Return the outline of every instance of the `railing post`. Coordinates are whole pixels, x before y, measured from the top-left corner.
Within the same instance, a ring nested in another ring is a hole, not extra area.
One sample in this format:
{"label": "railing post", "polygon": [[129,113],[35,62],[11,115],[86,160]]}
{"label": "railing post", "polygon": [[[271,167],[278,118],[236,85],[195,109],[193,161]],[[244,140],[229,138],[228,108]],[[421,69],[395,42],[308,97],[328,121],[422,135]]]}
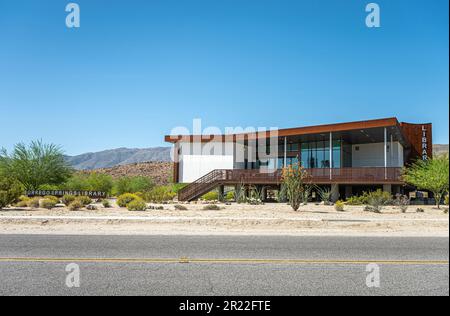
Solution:
{"label": "railing post", "polygon": [[333,176],[332,177],[333,163],[333,134],[334,133],[330,132],[330,144],[329,148],[330,162],[330,180],[332,180]]}
{"label": "railing post", "polygon": [[384,160],[385,176],[385,180],[387,180],[387,129],[385,126],[384,131]]}

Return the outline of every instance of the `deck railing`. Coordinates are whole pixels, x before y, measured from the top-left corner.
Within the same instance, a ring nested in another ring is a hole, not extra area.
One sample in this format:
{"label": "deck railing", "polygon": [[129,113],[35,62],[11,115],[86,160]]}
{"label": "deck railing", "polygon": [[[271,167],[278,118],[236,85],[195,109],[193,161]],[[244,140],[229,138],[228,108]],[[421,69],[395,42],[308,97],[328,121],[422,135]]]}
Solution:
{"label": "deck railing", "polygon": [[[187,186],[178,192],[179,200],[184,201],[191,200],[197,198],[220,185],[255,184],[277,185],[282,182],[282,170],[243,170],[237,169],[235,170],[215,170]],[[332,183],[347,184],[382,184],[386,183],[395,184],[402,184],[401,173],[401,168],[368,167],[366,168],[314,169],[305,169],[310,176],[310,182],[317,184],[328,184]]]}

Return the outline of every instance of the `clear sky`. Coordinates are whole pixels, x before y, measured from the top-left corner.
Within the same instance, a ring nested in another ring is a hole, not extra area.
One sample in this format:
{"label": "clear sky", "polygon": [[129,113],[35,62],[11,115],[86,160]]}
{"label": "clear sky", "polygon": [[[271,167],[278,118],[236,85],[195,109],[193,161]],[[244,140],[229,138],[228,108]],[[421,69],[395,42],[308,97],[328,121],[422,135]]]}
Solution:
{"label": "clear sky", "polygon": [[201,118],[205,126],[230,127],[291,127],[396,116],[402,121],[434,124],[434,143],[448,143],[449,139],[449,4],[447,0],[374,0],[381,6],[381,29],[368,29],[365,24],[367,0],[127,0],[75,0],[81,7],[81,28],[69,29],[65,26],[67,0],[0,0],[0,145],[9,149],[17,142],[37,139],[62,145],[69,155],[120,147],[148,147],[164,145],[163,136],[178,126],[192,127],[192,119]]}

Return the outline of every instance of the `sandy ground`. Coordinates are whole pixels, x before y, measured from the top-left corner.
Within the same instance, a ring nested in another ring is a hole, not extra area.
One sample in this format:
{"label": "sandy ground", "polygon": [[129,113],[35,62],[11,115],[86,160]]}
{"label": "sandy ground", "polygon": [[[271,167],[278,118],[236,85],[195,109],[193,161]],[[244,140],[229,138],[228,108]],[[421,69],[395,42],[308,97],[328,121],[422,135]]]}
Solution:
{"label": "sandy ground", "polygon": [[363,211],[364,206],[347,206],[345,212],[336,212],[332,206],[310,204],[301,207],[298,212],[294,212],[287,204],[268,204],[257,206],[237,204],[221,205],[221,211],[205,211],[202,204],[185,204],[187,211],[175,210],[174,205],[162,205],[165,210],[150,210],[143,212],[133,212],[115,207],[106,209],[99,205],[96,211],[81,210],[72,212],[65,208],[59,208],[51,210],[37,209],[8,209],[0,211],[0,234],[83,234],[106,235],[113,234],[136,235],[285,235],[391,236],[449,236],[449,216],[442,211],[430,206],[419,206],[426,212],[422,213],[416,212],[417,206],[411,206],[405,214],[395,207],[385,207],[380,215]]}

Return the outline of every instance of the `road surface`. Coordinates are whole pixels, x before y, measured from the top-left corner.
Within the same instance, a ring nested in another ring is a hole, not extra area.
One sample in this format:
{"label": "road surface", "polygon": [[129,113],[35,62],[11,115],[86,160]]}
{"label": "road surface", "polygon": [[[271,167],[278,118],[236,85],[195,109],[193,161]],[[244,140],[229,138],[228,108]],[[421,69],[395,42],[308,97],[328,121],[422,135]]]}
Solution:
{"label": "road surface", "polygon": [[[449,238],[376,238],[346,237],[286,237],[254,236],[250,237],[220,236],[209,237],[181,236],[62,236],[30,235],[0,235],[0,295],[228,295],[256,295],[260,296],[283,295],[449,295]],[[80,287],[69,288],[66,284],[67,277],[72,270],[66,273],[66,266],[74,262],[80,267]],[[369,274],[365,269],[369,263],[376,263],[380,270],[380,287],[367,287],[366,280]]]}

